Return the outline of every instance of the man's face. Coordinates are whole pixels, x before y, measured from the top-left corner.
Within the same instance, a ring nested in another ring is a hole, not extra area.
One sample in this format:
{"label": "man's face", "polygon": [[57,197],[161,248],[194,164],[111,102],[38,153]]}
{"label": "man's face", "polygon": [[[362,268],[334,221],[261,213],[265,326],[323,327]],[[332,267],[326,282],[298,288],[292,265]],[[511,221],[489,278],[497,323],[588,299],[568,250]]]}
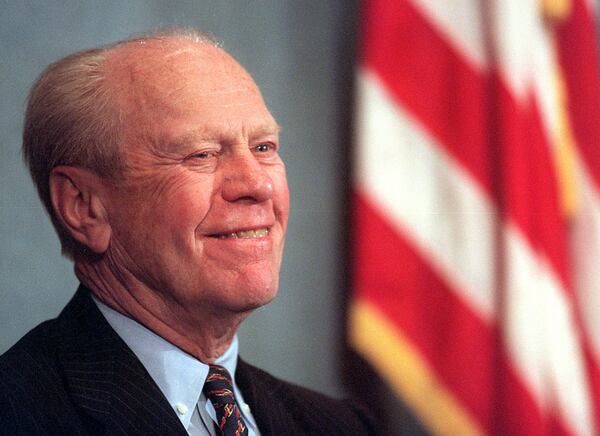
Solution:
{"label": "man's face", "polygon": [[284,165],[279,155],[278,126],[266,107],[258,89],[248,74],[224,52],[215,47],[180,41],[169,41],[155,49],[151,47],[113,59],[116,71],[111,80],[122,87],[125,127],[125,151],[128,168],[124,182],[110,187],[107,207],[112,233],[108,255],[117,268],[126,270],[163,298],[190,309],[201,306],[204,310],[241,312],[267,304],[276,294],[289,208],[289,196]]}

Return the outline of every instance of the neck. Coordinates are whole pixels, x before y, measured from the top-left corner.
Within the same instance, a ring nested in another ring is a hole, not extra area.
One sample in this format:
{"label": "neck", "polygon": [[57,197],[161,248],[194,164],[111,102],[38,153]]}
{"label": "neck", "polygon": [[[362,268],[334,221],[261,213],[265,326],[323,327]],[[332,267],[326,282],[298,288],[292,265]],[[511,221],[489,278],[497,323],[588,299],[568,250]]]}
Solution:
{"label": "neck", "polygon": [[218,310],[205,303],[189,304],[181,304],[174,299],[150,288],[127,271],[115,271],[104,259],[96,262],[77,260],[75,264],[75,273],[79,280],[90,289],[96,298],[106,305],[141,324],[166,340],[204,363],[212,363],[228,349],[241,322],[247,317],[249,313],[232,313],[225,310]]}

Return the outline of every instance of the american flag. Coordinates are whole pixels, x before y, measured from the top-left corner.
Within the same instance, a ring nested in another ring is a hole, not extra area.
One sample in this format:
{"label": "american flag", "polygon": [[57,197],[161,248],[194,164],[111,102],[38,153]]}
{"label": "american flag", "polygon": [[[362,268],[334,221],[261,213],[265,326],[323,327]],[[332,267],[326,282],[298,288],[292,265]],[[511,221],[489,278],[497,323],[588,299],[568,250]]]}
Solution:
{"label": "american flag", "polygon": [[595,29],[596,5],[592,0],[365,0],[362,5],[356,88],[355,147],[353,158],[353,224],[351,233],[353,290],[349,313],[349,341],[432,434],[567,435],[600,435],[600,85]]}

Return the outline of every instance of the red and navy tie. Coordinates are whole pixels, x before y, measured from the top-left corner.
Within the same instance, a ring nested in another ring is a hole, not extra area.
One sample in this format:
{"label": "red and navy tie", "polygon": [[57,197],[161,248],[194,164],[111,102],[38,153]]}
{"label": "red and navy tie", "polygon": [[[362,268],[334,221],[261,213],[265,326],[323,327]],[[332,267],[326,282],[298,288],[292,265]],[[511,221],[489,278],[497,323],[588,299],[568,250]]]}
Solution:
{"label": "red and navy tie", "polygon": [[220,431],[223,436],[247,436],[248,430],[246,425],[241,415],[234,395],[231,377],[226,368],[218,365],[209,365],[209,372],[203,388],[203,392],[212,403],[216,412],[217,418],[217,425]]}

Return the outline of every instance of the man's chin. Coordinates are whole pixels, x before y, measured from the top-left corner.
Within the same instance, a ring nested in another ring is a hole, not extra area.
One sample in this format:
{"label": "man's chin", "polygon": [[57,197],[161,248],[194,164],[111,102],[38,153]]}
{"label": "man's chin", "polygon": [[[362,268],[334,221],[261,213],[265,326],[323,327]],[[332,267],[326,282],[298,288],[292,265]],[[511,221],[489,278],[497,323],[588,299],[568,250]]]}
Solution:
{"label": "man's chin", "polygon": [[250,312],[257,309],[262,307],[268,304],[275,299],[278,291],[269,289],[260,291],[247,295],[246,299],[240,299],[239,312]]}
{"label": "man's chin", "polygon": [[[237,283],[236,289],[232,289],[230,296],[238,296],[234,299],[241,303],[240,305],[251,309],[252,310],[262,307],[269,303],[276,297],[279,283],[278,275],[271,272],[266,273],[264,268],[260,271],[254,270],[246,270],[243,274],[239,276],[240,279]],[[274,268],[266,267],[271,270]]]}

